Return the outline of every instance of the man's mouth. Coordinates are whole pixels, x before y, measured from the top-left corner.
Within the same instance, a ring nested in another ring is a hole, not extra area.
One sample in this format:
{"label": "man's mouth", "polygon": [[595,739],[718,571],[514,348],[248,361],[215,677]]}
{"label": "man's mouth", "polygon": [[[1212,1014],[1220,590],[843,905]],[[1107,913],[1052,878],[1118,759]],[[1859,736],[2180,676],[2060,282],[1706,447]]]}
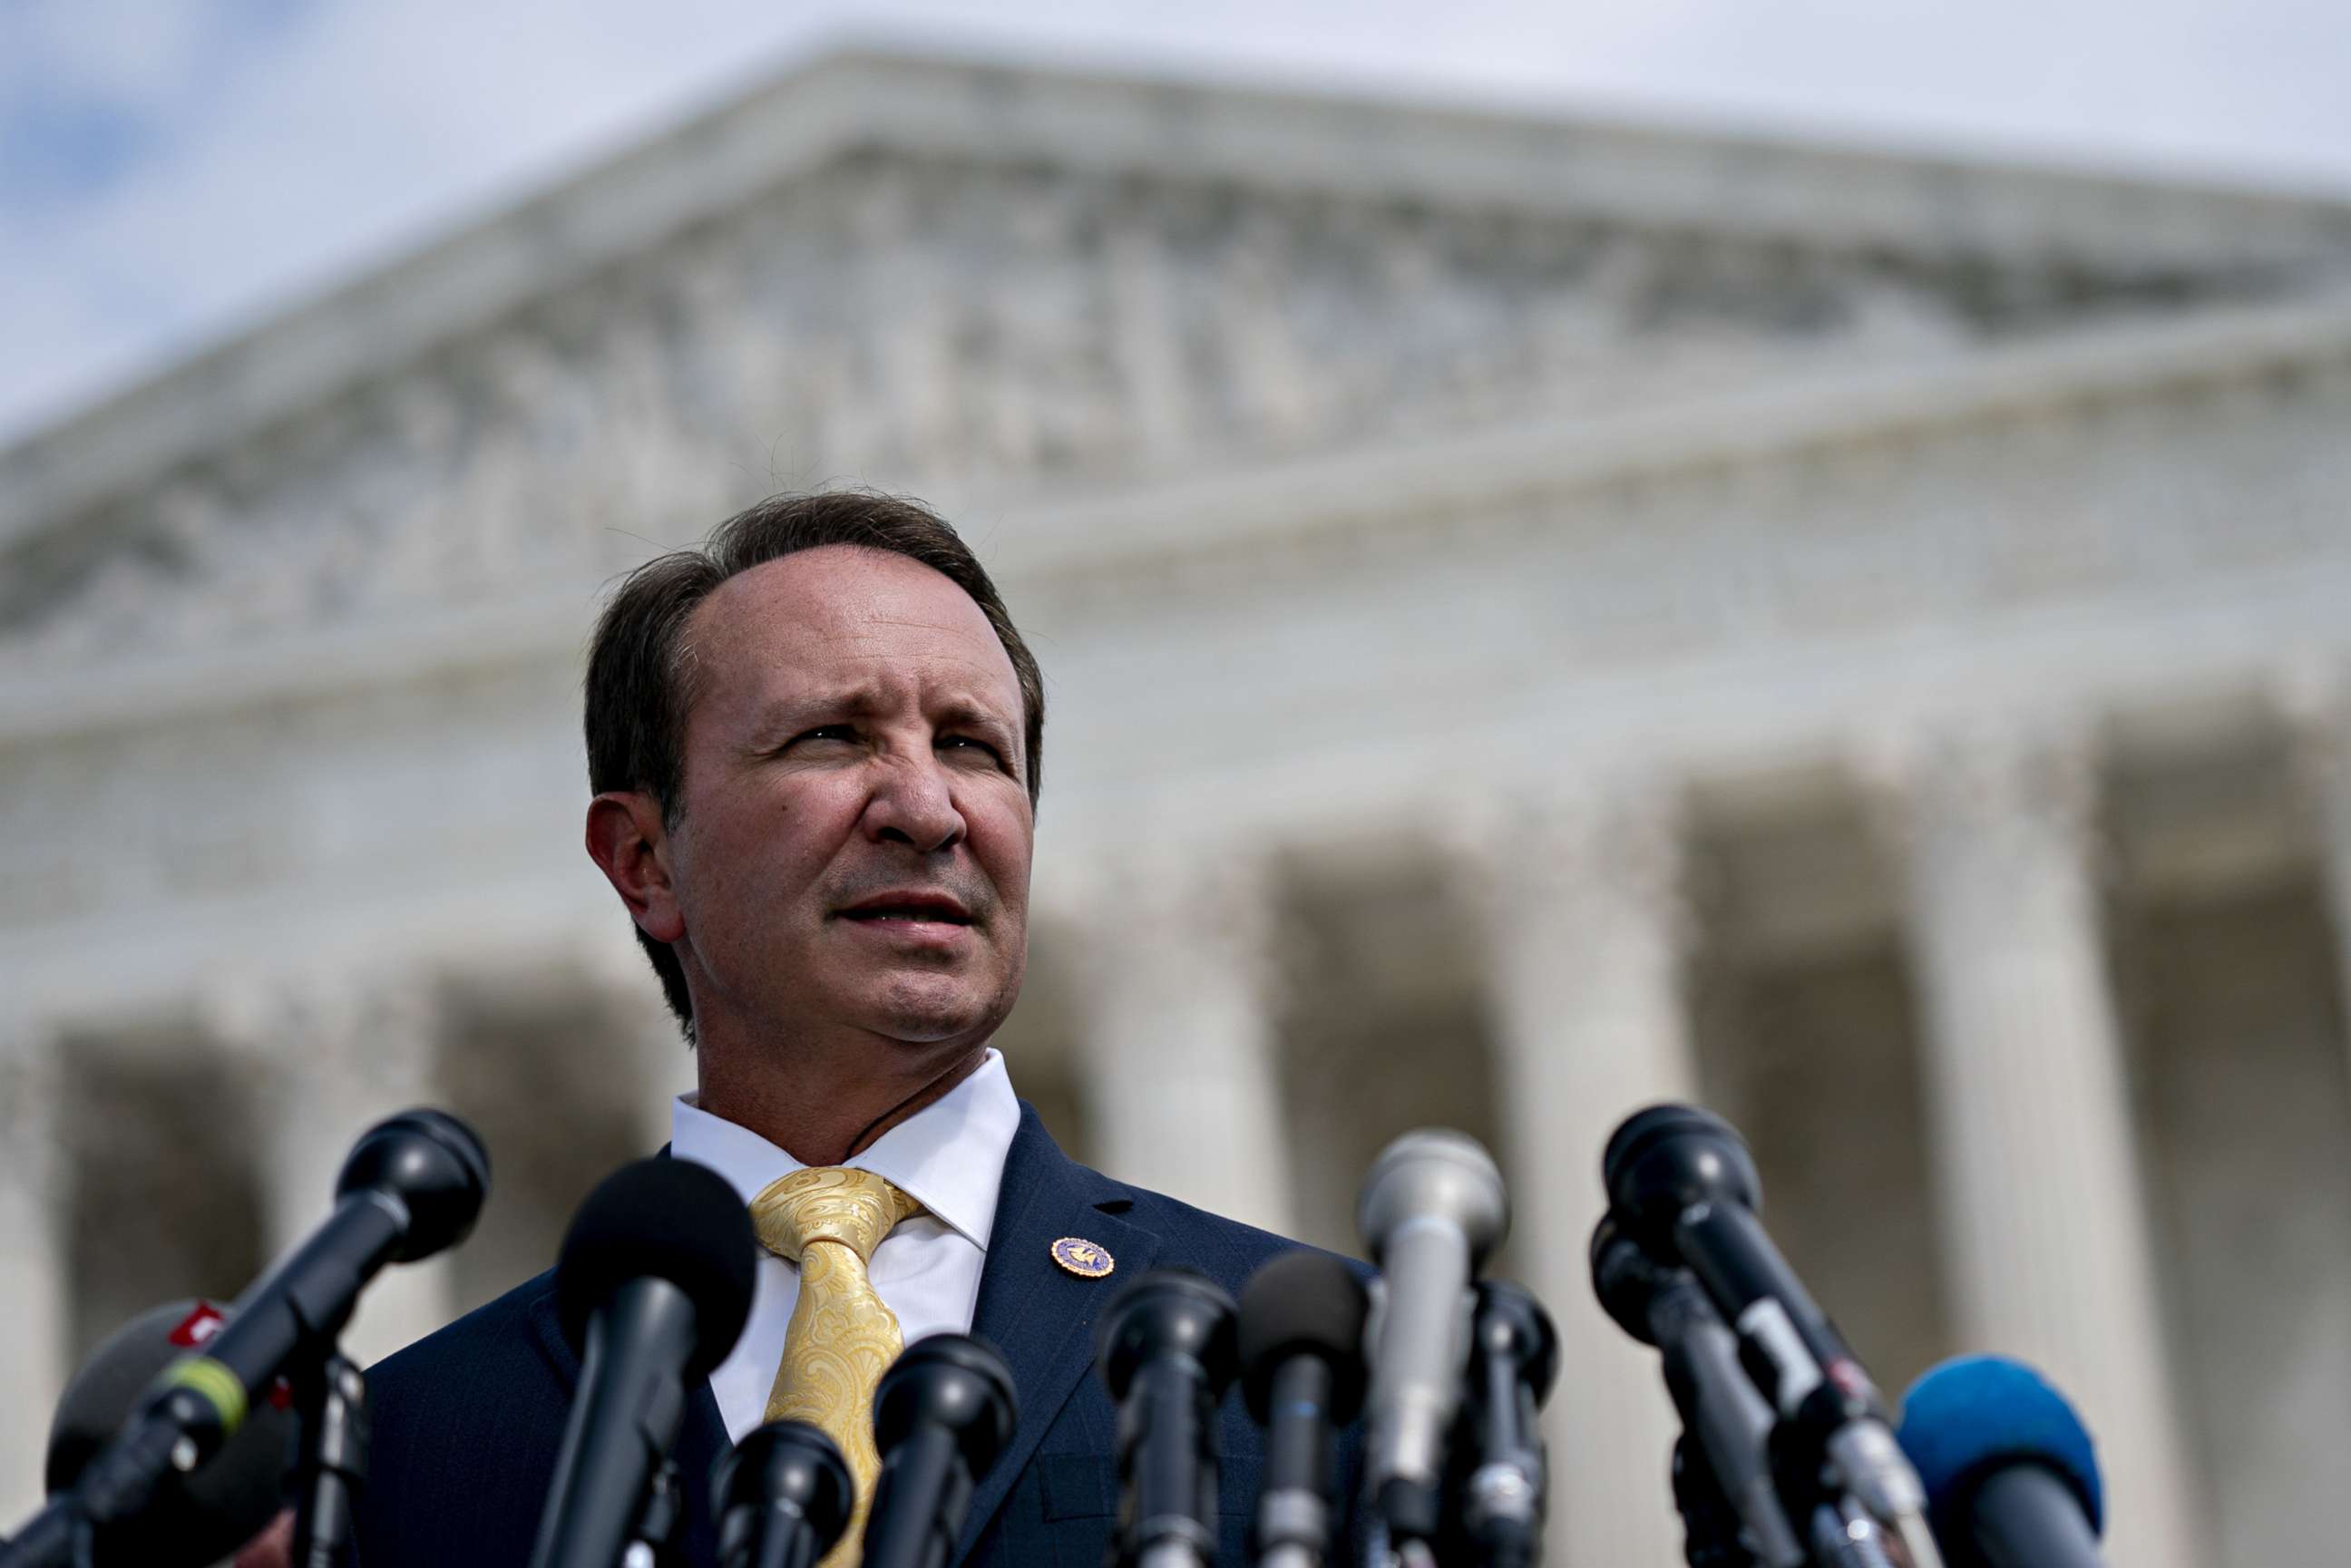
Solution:
{"label": "man's mouth", "polygon": [[874,897],[839,912],[839,917],[863,923],[933,923],[964,925],[973,925],[972,917],[960,903],[945,895],[893,893]]}

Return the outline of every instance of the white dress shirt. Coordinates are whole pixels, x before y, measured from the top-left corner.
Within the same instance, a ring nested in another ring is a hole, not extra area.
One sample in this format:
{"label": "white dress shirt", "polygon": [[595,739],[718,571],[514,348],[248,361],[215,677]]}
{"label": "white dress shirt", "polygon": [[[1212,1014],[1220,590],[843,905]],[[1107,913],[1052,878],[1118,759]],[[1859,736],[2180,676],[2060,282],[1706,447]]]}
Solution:
{"label": "white dress shirt", "polygon": [[[880,1242],[870,1266],[871,1283],[898,1318],[906,1344],[933,1333],[970,1331],[1006,1160],[1019,1121],[1019,1104],[999,1053],[990,1047],[981,1066],[937,1101],[888,1131],[845,1164],[883,1176],[923,1206],[926,1212],[901,1222]],[[752,1306],[740,1339],[709,1380],[730,1439],[737,1441],[762,1423],[799,1285],[799,1267],[764,1250],[758,1265]],[[804,1167],[789,1155],[752,1131],[700,1110],[689,1093],[674,1102],[671,1154],[711,1166],[734,1186],[747,1204],[773,1181]]]}

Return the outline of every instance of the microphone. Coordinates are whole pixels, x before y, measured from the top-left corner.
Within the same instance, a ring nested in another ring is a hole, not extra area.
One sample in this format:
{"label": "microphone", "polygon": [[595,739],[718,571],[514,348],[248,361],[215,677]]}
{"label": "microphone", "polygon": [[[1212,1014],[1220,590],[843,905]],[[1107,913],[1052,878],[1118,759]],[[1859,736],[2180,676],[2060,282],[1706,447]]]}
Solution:
{"label": "microphone", "polygon": [[1941,1568],[1925,1518],[1925,1493],[1893,1436],[1884,1402],[1858,1361],[1785,1261],[1757,1218],[1761,1183],[1745,1143],[1727,1122],[1694,1107],[1667,1103],[1638,1112],[1615,1129],[1603,1157],[1604,1179],[1618,1222],[1656,1257],[1686,1262],[1740,1334],[1778,1411],[1866,1513],[1896,1530],[1917,1568]]}
{"label": "microphone", "polygon": [[1345,1260],[1326,1253],[1294,1249],[1268,1261],[1254,1273],[1239,1296],[1237,1346],[1243,1392],[1252,1417],[1267,1430],[1267,1469],[1256,1520],[1257,1561],[1266,1568],[1320,1568],[1330,1550],[1334,1432],[1354,1419],[1361,1407],[1364,1378],[1361,1346],[1368,1306],[1366,1290]]}
{"label": "microphone", "polygon": [[975,1489],[1008,1443],[1018,1421],[1018,1406],[1011,1373],[999,1354],[983,1341],[963,1334],[943,1333],[925,1337],[907,1348],[883,1375],[875,1391],[875,1442],[883,1458],[862,1543],[863,1568],[946,1568],[966,1521]]}
{"label": "microphone", "polygon": [[1383,1299],[1373,1313],[1366,1483],[1393,1542],[1432,1540],[1438,1531],[1447,1437],[1457,1412],[1467,1350],[1471,1281],[1508,1230],[1508,1197],[1499,1170],[1482,1145],[1457,1132],[1425,1128],[1398,1136],[1376,1158],[1360,1191],[1358,1228],[1383,1274]]}
{"label": "microphone", "polygon": [[[95,1533],[92,1561],[100,1565],[163,1562],[175,1556],[197,1563],[225,1559],[265,1528],[286,1502],[285,1475],[298,1425],[291,1405],[275,1392],[256,1403],[244,1424],[214,1457],[190,1472],[169,1471],[143,1512]],[[95,1453],[119,1430],[167,1365],[214,1338],[225,1322],[221,1311],[206,1301],[183,1300],[157,1306],[131,1320],[102,1342],[66,1386],[51,1426],[46,1461],[46,1490],[51,1496],[69,1491]]]}
{"label": "microphone", "polygon": [[1236,1304],[1215,1282],[1189,1270],[1170,1269],[1144,1273],[1113,1300],[1096,1329],[1097,1367],[1119,1412],[1118,1451],[1122,1505],[1114,1544],[1117,1568],[1204,1568],[1217,1558],[1217,1474],[1215,1409],[1238,1372]]}
{"label": "microphone", "polygon": [[487,1192],[489,1162],[478,1138],[460,1120],[435,1110],[413,1110],[384,1120],[361,1135],[339,1176],[336,1208],[324,1224],[237,1299],[217,1335],[166,1368],[132,1419],[90,1460],[72,1491],[46,1506],[0,1556],[5,1568],[68,1562],[82,1524],[99,1531],[143,1511],[171,1471],[193,1471],[223,1449],[277,1378],[329,1354],[364,1286],[390,1261],[414,1261],[454,1246],[469,1232]]}
{"label": "microphone", "polygon": [[1767,1568],[1802,1568],[1810,1559],[1778,1498],[1769,1448],[1776,1416],[1740,1364],[1738,1342],[1687,1267],[1658,1263],[1609,1216],[1603,1217],[1590,1247],[1595,1294],[1613,1320],[1637,1341],[1659,1348],[1667,1389],[1697,1452],[1685,1458],[1677,1471],[1677,1497],[1696,1540],[1712,1532],[1720,1509],[1727,1508],[1740,1526],[1743,1551]]}
{"label": "microphone", "polygon": [[1758,1568],[1760,1559],[1750,1548],[1741,1521],[1702,1449],[1687,1430],[1677,1437],[1672,1445],[1671,1479],[1674,1502],[1684,1527],[1683,1558],[1687,1568]]}
{"label": "microphone", "polygon": [[1918,1378],[1906,1396],[1898,1438],[1927,1488],[1931,1521],[1954,1568],[2100,1568],[2105,1561],[2097,1543],[2105,1521],[2103,1488],[2091,1437],[2068,1402],[2028,1366],[2003,1357],[1972,1356],[1947,1361]]}
{"label": "microphone", "polygon": [[853,1494],[853,1481],[835,1443],[820,1429],[802,1421],[780,1420],[750,1431],[715,1468],[712,1490],[719,1510],[718,1549],[720,1568],[811,1568],[837,1543],[849,1520]]}
{"label": "microphone", "polygon": [[556,1273],[557,1307],[566,1335],[581,1350],[582,1368],[529,1563],[533,1568],[611,1568],[640,1519],[651,1486],[682,1424],[687,1389],[724,1358],[741,1332],[752,1299],[756,1246],[747,1208],[726,1181],[706,1166],[679,1158],[647,1158],[622,1166],[594,1187],[575,1215],[559,1252]]}
{"label": "microphone", "polygon": [[1537,1424],[1537,1413],[1558,1375],[1558,1340],[1550,1316],[1531,1292],[1510,1281],[1489,1280],[1479,1284],[1472,1320],[1465,1426],[1476,1460],[1462,1488],[1461,1523],[1479,1562],[1499,1568],[1531,1568],[1539,1561],[1547,1484],[1545,1450]]}

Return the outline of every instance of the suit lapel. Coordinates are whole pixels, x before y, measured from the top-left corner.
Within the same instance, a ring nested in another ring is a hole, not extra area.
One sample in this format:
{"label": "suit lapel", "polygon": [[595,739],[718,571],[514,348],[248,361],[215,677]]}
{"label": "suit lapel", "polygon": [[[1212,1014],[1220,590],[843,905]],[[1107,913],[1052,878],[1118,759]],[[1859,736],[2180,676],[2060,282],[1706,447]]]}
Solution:
{"label": "suit lapel", "polygon": [[[1116,1217],[1132,1202],[1125,1189],[1061,1155],[1031,1108],[1023,1103],[1020,1126],[1008,1154],[976,1308],[973,1333],[1002,1353],[1013,1375],[1019,1416],[1011,1442],[977,1488],[956,1555],[968,1554],[1081,1378],[1092,1375],[1092,1329],[1102,1308],[1126,1281],[1152,1266],[1159,1238]],[[1115,1260],[1115,1274],[1098,1280],[1075,1275],[1053,1261],[1052,1244],[1065,1236],[1097,1242]]]}

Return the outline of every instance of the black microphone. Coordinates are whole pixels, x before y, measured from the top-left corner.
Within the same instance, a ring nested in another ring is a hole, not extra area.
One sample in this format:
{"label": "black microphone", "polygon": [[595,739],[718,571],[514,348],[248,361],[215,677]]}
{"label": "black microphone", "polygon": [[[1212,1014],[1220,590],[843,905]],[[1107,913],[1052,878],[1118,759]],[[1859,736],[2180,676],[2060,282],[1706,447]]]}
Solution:
{"label": "black microphone", "polygon": [[83,1523],[98,1532],[144,1511],[171,1471],[193,1471],[221,1450],[281,1374],[302,1371],[329,1355],[364,1287],[387,1262],[418,1260],[455,1245],[469,1232],[487,1192],[489,1161],[477,1137],[460,1121],[436,1110],[413,1110],[384,1120],[361,1135],[339,1176],[336,1208],[323,1225],[240,1296],[216,1336],[164,1369],[140,1411],[89,1462],[71,1493],[52,1500],[0,1554],[5,1568],[68,1562]]}
{"label": "black microphone", "polygon": [[1457,1132],[1425,1128],[1398,1136],[1377,1156],[1358,1195],[1358,1228],[1384,1275],[1380,1301],[1373,1312],[1366,1484],[1392,1542],[1432,1540],[1439,1530],[1447,1442],[1460,1400],[1473,1280],[1509,1229],[1508,1197],[1498,1168],[1482,1145]]}
{"label": "black microphone", "polygon": [[648,1158],[622,1166],[593,1189],[576,1214],[560,1249],[556,1273],[557,1305],[565,1332],[582,1356],[582,1369],[530,1560],[533,1568],[612,1568],[644,1510],[648,1492],[679,1431],[688,1388],[724,1359],[741,1332],[752,1298],[757,1245],[747,1207],[726,1180],[705,1166],[679,1158]]}
{"label": "black microphone", "polygon": [[1949,1360],[1922,1375],[1906,1396],[1899,1437],[1927,1488],[1932,1521],[1952,1568],[2100,1568],[2105,1560],[2097,1544],[2104,1520],[2103,1487],[2091,1438],[2068,1402],[2028,1366],[1999,1357],[1975,1356]]}
{"label": "black microphone", "polygon": [[1096,1330],[1097,1367],[1119,1412],[1117,1442],[1122,1499],[1114,1550],[1118,1568],[1203,1568],[1217,1558],[1217,1470],[1215,1411],[1238,1370],[1235,1303],[1214,1281],[1186,1270],[1158,1270],[1139,1277],[1109,1304]]}
{"label": "black microphone", "polygon": [[[266,1527],[286,1503],[286,1476],[298,1428],[296,1415],[282,1388],[272,1388],[217,1454],[191,1472],[169,1472],[142,1512],[94,1533],[93,1562],[99,1565],[154,1563],[178,1556],[195,1563],[225,1559]],[[46,1490],[53,1496],[69,1491],[93,1456],[122,1426],[167,1365],[214,1339],[226,1320],[218,1307],[188,1299],[158,1306],[134,1318],[103,1341],[68,1383],[51,1425],[46,1464]]]}
{"label": "black microphone", "polygon": [[1595,1230],[1590,1249],[1595,1294],[1613,1320],[1635,1340],[1659,1349],[1667,1387],[1696,1453],[1685,1448],[1676,1468],[1676,1495],[1695,1543],[1715,1531],[1725,1511],[1735,1521],[1743,1555],[1770,1568],[1802,1568],[1810,1559],[1777,1494],[1770,1446],[1776,1416],[1742,1366],[1737,1340],[1687,1268],[1656,1261],[1612,1217],[1604,1215]]}
{"label": "black microphone", "polygon": [[1459,1522],[1476,1561],[1498,1568],[1531,1568],[1540,1558],[1547,1486],[1547,1458],[1536,1418],[1558,1373],[1558,1337],[1549,1315],[1532,1293],[1510,1281],[1490,1280],[1479,1283],[1471,1327],[1468,1390],[1462,1422],[1469,1468],[1460,1488]]}
{"label": "black microphone", "polygon": [[1266,1568],[1320,1568],[1332,1546],[1332,1462],[1336,1430],[1356,1418],[1365,1385],[1362,1344],[1368,1305],[1366,1291],[1350,1264],[1331,1254],[1295,1249],[1270,1260],[1254,1273],[1239,1296],[1237,1344],[1242,1388],[1252,1416],[1267,1430],[1267,1467],[1255,1524],[1257,1560]]}
{"label": "black microphone", "polygon": [[883,1458],[861,1551],[863,1568],[944,1568],[952,1556],[977,1485],[1009,1442],[1019,1416],[1012,1375],[1000,1354],[984,1342],[967,1335],[943,1333],[918,1340],[884,1373],[876,1389],[874,1413],[876,1445]]}
{"label": "black microphone", "polygon": [[853,1481],[837,1446],[823,1431],[805,1422],[781,1419],[756,1428],[717,1462],[711,1490],[719,1511],[718,1548],[720,1568],[812,1568],[836,1543],[847,1526],[853,1498]]}
{"label": "black microphone", "polygon": [[1860,1363],[1798,1280],[1757,1218],[1761,1185],[1746,1144],[1727,1122],[1694,1107],[1668,1103],[1640,1111],[1615,1129],[1603,1157],[1604,1178],[1615,1218],[1655,1257],[1686,1262],[1738,1333],[1778,1412],[1866,1513],[1896,1531],[1917,1568],[1940,1568],[1939,1554],[1927,1528],[1924,1489],[1894,1438],[1886,1406]]}

